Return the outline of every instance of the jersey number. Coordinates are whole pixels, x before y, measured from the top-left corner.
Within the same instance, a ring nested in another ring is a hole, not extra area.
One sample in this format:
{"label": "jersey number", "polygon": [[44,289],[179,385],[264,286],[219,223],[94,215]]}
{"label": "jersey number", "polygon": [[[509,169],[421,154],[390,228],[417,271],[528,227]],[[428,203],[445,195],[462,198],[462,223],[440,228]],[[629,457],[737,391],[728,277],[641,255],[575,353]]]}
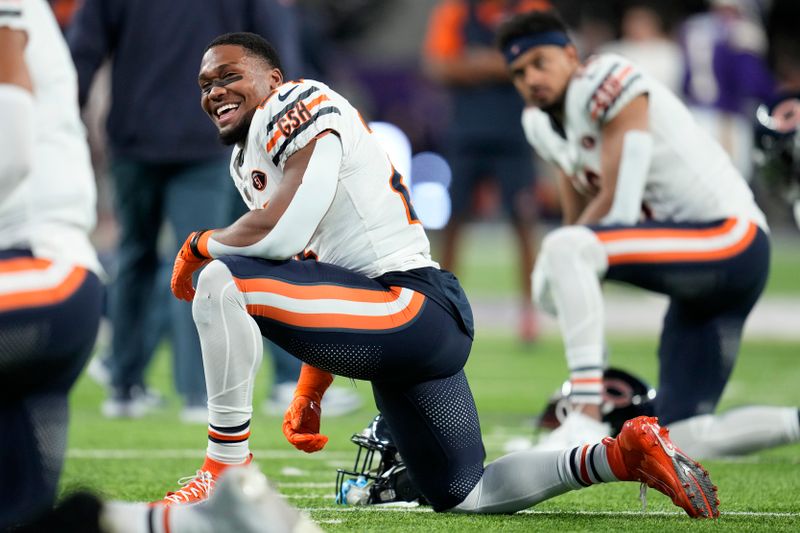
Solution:
{"label": "jersey number", "polygon": [[278,120],[277,125],[282,134],[287,138],[301,125],[309,121],[311,117],[310,112],[302,101],[300,101],[282,117]]}

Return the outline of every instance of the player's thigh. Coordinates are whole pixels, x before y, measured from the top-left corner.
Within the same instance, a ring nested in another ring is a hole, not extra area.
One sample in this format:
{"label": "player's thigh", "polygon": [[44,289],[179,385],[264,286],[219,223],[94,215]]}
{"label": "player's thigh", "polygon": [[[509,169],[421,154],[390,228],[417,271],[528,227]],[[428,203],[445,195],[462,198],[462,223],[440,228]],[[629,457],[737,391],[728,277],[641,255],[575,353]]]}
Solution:
{"label": "player's thigh", "polygon": [[94,344],[101,312],[103,292],[102,284],[96,275],[80,267],[33,258],[29,253],[0,253],[0,396],[7,398],[19,397],[44,387],[68,390],[79,373]]}
{"label": "player's thigh", "polygon": [[678,223],[648,222],[631,226],[597,226],[591,227],[604,249],[608,260],[608,268],[604,279],[625,282],[651,291],[663,293],[677,300],[702,302],[710,307],[725,308],[758,297],[765,283],[769,267],[769,241],[765,233],[751,222],[741,219],[733,218],[704,223]]}
{"label": "player's thigh", "polygon": [[257,322],[263,335],[306,363],[338,375],[360,379],[415,380],[450,375],[463,368],[471,348],[471,338],[463,331],[455,318],[436,302],[421,293],[403,287],[387,287],[367,277],[333,265],[312,261],[271,261],[238,257],[221,258],[226,265],[245,299],[248,312]]}
{"label": "player's thigh", "polygon": [[449,509],[461,503],[482,477],[485,455],[478,416],[473,397],[463,369],[452,376],[430,380],[415,384],[393,383],[374,381],[373,388],[376,404],[383,415],[396,446],[407,467],[411,479],[437,511]]}

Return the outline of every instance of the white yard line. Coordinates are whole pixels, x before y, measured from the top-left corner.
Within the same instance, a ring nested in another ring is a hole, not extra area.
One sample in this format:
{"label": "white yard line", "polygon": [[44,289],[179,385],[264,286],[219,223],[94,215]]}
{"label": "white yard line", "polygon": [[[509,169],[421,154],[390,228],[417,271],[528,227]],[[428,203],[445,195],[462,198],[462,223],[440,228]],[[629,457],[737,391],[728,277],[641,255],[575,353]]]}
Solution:
{"label": "white yard line", "polygon": [[[684,516],[684,512],[676,511],[649,511],[645,512],[637,511],[552,511],[522,510],[516,514],[526,514],[558,517],[568,515],[599,516]],[[423,513],[433,513],[432,509],[428,507],[390,507],[376,506],[362,507],[333,506],[329,507],[301,507],[302,511],[311,512],[400,512]],[[789,518],[800,517],[800,513],[784,512],[762,512],[740,511],[721,511],[721,516],[777,517],[785,517]]]}
{"label": "white yard line", "polygon": [[[134,460],[157,459],[187,459],[204,457],[204,449],[164,449],[156,450],[134,449],[69,449],[66,454],[69,459],[102,460]],[[281,459],[292,459],[299,462],[308,461],[326,461],[326,465],[335,473],[336,466],[331,465],[334,460],[355,459],[355,452],[335,451],[325,451],[315,454],[303,454],[290,450],[285,451],[281,450],[255,449],[252,452],[256,460]],[[744,456],[705,460],[711,463],[758,464],[788,464],[793,465],[800,464],[800,457],[773,457]],[[487,453],[502,453],[501,447],[486,445]],[[346,468],[351,466],[350,460],[339,464],[337,460],[336,465]],[[311,472],[320,470],[315,468]]]}

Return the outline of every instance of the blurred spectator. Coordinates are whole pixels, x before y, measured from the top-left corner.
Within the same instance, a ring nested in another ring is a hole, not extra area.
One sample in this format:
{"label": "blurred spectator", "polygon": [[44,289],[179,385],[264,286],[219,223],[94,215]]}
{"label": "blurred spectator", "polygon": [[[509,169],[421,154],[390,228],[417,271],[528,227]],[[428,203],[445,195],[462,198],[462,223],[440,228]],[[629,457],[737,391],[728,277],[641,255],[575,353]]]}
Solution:
{"label": "blurred spectator", "polygon": [[501,186],[503,203],[509,213],[518,243],[521,311],[520,336],[525,341],[532,341],[538,333],[532,304],[530,278],[534,260],[533,228],[536,216],[533,208],[532,189],[534,172],[532,152],[525,139],[520,120],[523,105],[509,81],[506,65],[501,55],[493,46],[495,30],[506,18],[517,13],[550,7],[549,2],[539,0],[515,1],[493,0],[443,0],[434,8],[429,21],[424,52],[424,67],[430,77],[448,87],[452,97],[453,112],[446,140],[446,153],[453,170],[453,180],[451,186],[452,216],[444,232],[444,247],[441,261],[443,268],[456,271],[457,247],[463,225],[469,215],[476,186],[481,179],[496,178]]}
{"label": "blurred spectator", "polygon": [[[296,21],[291,6],[275,0],[173,0],[166,2],[141,0],[84,0],[68,30],[68,40],[79,75],[80,103],[85,105],[94,74],[106,58],[112,59],[111,103],[107,125],[111,174],[115,195],[115,214],[119,222],[118,267],[110,301],[113,337],[110,363],[112,394],[102,407],[107,416],[140,416],[148,407],[143,373],[152,356],[153,332],[148,317],[153,299],[159,296],[156,280],[160,264],[156,244],[163,221],[168,221],[175,235],[182,237],[198,227],[220,228],[229,222],[232,194],[228,169],[230,149],[220,144],[215,131],[197,104],[199,92],[196,79],[197,61],[207,43],[223,32],[250,30],[268,37],[281,52],[289,76],[298,71],[299,54],[296,42]],[[182,417],[186,420],[205,421],[205,387],[199,342],[189,306],[170,297],[157,305],[169,306],[176,388],[184,403]],[[166,259],[171,261],[178,249],[175,244]]]}
{"label": "blurred spectator", "polygon": [[761,22],[761,10],[759,0],[712,0],[710,12],[692,16],[685,21],[681,31],[681,41],[687,69],[683,87],[685,99],[696,119],[726,150],[743,176],[748,179],[751,174],[752,132],[752,116],[757,103],[771,98],[774,92],[774,82],[765,61],[767,41]]}
{"label": "blurred spectator", "polygon": [[656,0],[632,0],[626,4],[621,20],[621,39],[601,45],[599,52],[605,53],[615,53],[627,58],[636,64],[645,72],[669,88],[676,94],[680,94],[684,69],[681,48],[670,38],[669,18],[664,3]]}

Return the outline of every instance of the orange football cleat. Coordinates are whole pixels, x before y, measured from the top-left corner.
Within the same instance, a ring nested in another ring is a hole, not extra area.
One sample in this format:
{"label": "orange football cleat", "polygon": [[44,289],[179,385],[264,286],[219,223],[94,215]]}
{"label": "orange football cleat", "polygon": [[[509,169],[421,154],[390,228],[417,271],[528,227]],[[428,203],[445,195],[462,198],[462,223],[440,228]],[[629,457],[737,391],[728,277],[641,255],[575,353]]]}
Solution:
{"label": "orange football cleat", "polygon": [[624,481],[639,481],[671,498],[674,504],[682,508],[693,518],[714,518],[719,517],[717,487],[713,485],[706,470],[698,463],[687,456],[671,442],[667,429],[660,426],[656,418],[642,416],[627,421],[616,438],[606,437],[602,442],[607,448],[608,461],[615,476]]}
{"label": "orange football cleat", "polygon": [[[151,505],[164,505],[168,506],[178,504],[187,504],[196,503],[207,499],[213,491],[216,482],[224,470],[231,466],[239,466],[231,464],[222,463],[206,457],[204,464],[193,476],[179,479],[178,483],[183,486],[179,490],[172,492],[168,492],[162,500],[151,502]],[[251,463],[253,457],[251,453],[247,460],[242,464],[246,465]]]}

